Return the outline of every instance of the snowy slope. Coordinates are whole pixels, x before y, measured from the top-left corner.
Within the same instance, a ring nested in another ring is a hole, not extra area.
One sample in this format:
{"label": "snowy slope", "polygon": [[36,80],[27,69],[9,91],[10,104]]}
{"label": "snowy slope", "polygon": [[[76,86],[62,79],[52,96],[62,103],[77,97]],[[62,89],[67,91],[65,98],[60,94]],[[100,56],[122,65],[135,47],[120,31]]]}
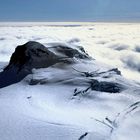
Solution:
{"label": "snowy slope", "polygon": [[[42,69],[33,69],[33,74],[29,75],[20,82],[1,89],[0,90],[0,108],[1,112],[0,117],[0,140],[79,140],[139,140],[140,122],[140,94],[139,71],[139,51],[135,51],[139,44],[138,31],[140,28],[140,24],[92,24],[75,26],[71,22],[71,26],[55,26],[38,25],[30,26],[0,26],[0,41],[0,69],[7,65],[7,63],[16,46],[30,40],[35,40],[40,42],[49,47],[59,42],[68,44],[73,47],[76,45],[80,45],[84,47],[92,57],[96,59],[91,61],[74,59],[76,63],[62,67],[62,64],[57,64],[48,68]],[[99,92],[100,91],[90,90],[85,93],[81,92],[74,97],[75,92],[85,90],[88,86],[87,81],[93,78],[99,81],[117,82],[123,86],[123,90],[119,93]],[[86,72],[95,72],[95,77],[86,77],[77,71]],[[118,67],[122,72],[123,76],[108,71],[109,70]],[[134,65],[132,64],[128,65],[127,60],[130,56],[130,55],[134,57],[135,67],[129,67]],[[31,80],[38,80],[39,82],[35,84],[32,84]],[[108,72],[101,74],[96,74],[104,71]],[[126,79],[125,77],[129,77],[131,79]]]}

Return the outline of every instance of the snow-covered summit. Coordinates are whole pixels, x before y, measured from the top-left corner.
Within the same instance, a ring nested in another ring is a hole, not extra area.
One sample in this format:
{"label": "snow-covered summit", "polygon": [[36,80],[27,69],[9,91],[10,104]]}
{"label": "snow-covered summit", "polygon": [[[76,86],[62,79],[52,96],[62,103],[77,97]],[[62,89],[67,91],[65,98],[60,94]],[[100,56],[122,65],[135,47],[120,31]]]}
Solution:
{"label": "snow-covered summit", "polygon": [[[20,51],[20,55],[15,55],[17,50],[13,54],[10,62],[6,68],[0,73],[2,74],[6,72],[6,76],[0,77],[0,84],[7,78],[6,82],[12,80],[15,75],[18,77],[20,72],[26,69],[30,71],[28,73],[16,81],[4,86],[0,90],[0,108],[1,112],[0,119],[1,128],[0,129],[1,139],[4,140],[68,140],[125,140],[134,140],[135,135],[135,140],[139,139],[140,122],[139,118],[140,112],[140,85],[133,81],[125,79],[117,68],[113,68],[100,62],[91,58],[81,46],[68,43],[49,43],[44,46],[36,42],[29,42],[23,45],[30,50]],[[56,59],[49,66],[47,62]],[[30,44],[36,47],[31,47],[31,51],[29,48]],[[23,60],[26,55],[28,59]],[[25,63],[20,63],[19,59]],[[11,78],[11,69],[13,72]],[[4,64],[0,65],[0,66],[4,67]],[[39,51],[41,47],[43,50]],[[24,57],[21,56],[25,53]],[[43,61],[41,60],[43,55]]]}

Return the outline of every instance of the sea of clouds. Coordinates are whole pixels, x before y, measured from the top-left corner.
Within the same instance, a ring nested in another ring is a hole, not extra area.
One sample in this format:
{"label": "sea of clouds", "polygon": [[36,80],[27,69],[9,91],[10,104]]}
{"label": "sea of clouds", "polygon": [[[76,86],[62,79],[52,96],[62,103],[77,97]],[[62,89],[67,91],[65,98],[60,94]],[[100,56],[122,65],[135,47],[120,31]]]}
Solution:
{"label": "sea of clouds", "polygon": [[140,24],[136,23],[60,23],[5,23],[0,23],[0,62],[5,62],[9,61],[11,54],[13,53],[16,46],[22,44],[26,43],[28,41],[37,41],[44,44],[58,42],[75,44],[84,47],[92,57],[99,61],[111,66],[119,68],[124,76],[133,80],[140,81],[140,28]]}

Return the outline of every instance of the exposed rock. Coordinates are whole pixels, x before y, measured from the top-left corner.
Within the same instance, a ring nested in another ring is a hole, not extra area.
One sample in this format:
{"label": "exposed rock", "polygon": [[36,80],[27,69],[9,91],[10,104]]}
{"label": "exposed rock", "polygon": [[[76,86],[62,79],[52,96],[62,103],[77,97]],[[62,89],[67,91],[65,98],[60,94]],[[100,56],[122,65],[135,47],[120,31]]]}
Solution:
{"label": "exposed rock", "polygon": [[115,69],[108,70],[107,72],[113,72],[118,75],[121,75],[121,71],[117,68],[113,68]]}
{"label": "exposed rock", "polygon": [[122,71],[118,70],[118,68],[115,68],[107,71],[99,72],[98,75],[100,75],[104,78],[109,78],[115,75],[120,75],[121,77],[121,72]]}
{"label": "exposed rock", "polygon": [[88,81],[89,85],[86,89],[82,90],[78,90],[76,87],[74,91],[73,97],[79,95],[88,95],[88,93],[90,93],[92,91],[106,92],[111,93],[119,93],[124,90],[125,86],[124,88],[121,84],[113,82],[99,81],[96,79],[91,79]]}
{"label": "exposed rock", "polygon": [[99,82],[98,80],[92,79],[90,83],[91,84],[90,89],[91,87],[91,90],[101,91],[102,92],[117,93],[121,92],[123,89],[123,88],[120,84],[112,82],[108,82],[104,81]]}
{"label": "exposed rock", "polygon": [[41,84],[42,85],[47,83],[47,79],[45,78],[41,79],[32,79],[29,81],[29,85],[34,85]]}
{"label": "exposed rock", "polygon": [[21,69],[28,69],[29,71],[33,68],[40,68],[47,67],[56,63],[60,60],[58,60],[58,56],[56,56],[53,52],[49,51],[46,47],[39,43],[38,42],[30,41],[23,45],[21,45],[16,48],[14,53],[12,54],[9,65],[3,70],[7,70],[14,66],[16,66],[20,72]]}
{"label": "exposed rock", "polygon": [[48,67],[54,64],[59,62],[60,61],[58,56],[56,56],[53,52],[49,51],[46,47],[41,44],[40,43],[31,41],[32,42],[27,42],[26,44],[18,46],[15,50],[15,51],[12,55],[9,63],[7,67],[5,67],[3,72],[0,73],[0,88],[7,86],[14,83],[18,82],[24,78],[26,76],[31,73],[32,68],[41,68]]}
{"label": "exposed rock", "polygon": [[71,48],[67,46],[56,45],[52,47],[54,49],[52,50],[47,48],[43,45],[37,42],[31,41],[23,45],[17,46],[14,53],[12,55],[9,63],[0,74],[0,88],[7,86],[20,81],[29,74],[31,74],[33,68],[46,68],[60,62],[63,62],[63,64],[71,64],[71,59],[74,57],[79,59],[83,59],[88,58],[88,55],[80,50],[78,51],[77,49]]}
{"label": "exposed rock", "polygon": [[88,132],[85,132],[83,135],[82,134],[78,140],[83,140],[88,134]]}
{"label": "exposed rock", "polygon": [[62,57],[67,57],[65,58],[69,57],[67,58],[73,58],[74,57],[80,59],[90,59],[89,55],[85,52],[84,48],[80,46],[77,46],[74,48],[67,46],[64,44],[54,44],[53,46],[48,49],[54,52],[58,55]]}

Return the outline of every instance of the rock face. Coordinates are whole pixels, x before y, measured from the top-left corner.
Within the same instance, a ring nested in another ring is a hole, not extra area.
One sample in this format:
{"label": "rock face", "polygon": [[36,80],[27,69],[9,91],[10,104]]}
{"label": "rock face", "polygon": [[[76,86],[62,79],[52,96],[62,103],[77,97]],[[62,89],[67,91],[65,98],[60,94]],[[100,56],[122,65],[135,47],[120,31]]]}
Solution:
{"label": "rock face", "polygon": [[73,57],[81,59],[89,59],[90,57],[89,56],[85,51],[83,47],[77,46],[79,48],[76,49],[66,46],[62,44],[55,44],[57,45],[53,44],[55,45],[49,49],[53,51],[60,56],[64,57],[73,58]]}
{"label": "rock face", "polygon": [[24,78],[26,76],[31,73],[32,68],[41,68],[48,67],[58,62],[59,62],[59,57],[57,56],[46,48],[46,47],[41,44],[37,42],[27,42],[26,44],[18,46],[15,50],[15,51],[12,55],[10,61],[8,65],[4,70],[4,71],[0,73],[0,88],[7,86],[14,83],[18,82]]}
{"label": "rock face", "polygon": [[9,65],[3,70],[7,70],[13,67],[13,66],[17,67],[19,71],[22,69],[27,69],[29,71],[33,68],[40,68],[47,67],[56,63],[59,61],[59,57],[54,54],[53,52],[49,51],[46,47],[41,44],[40,43],[31,41],[32,42],[28,42],[25,44],[17,47],[14,53],[12,54],[11,59]]}
{"label": "rock face", "polygon": [[108,82],[104,81],[100,82],[98,80],[92,79],[90,83],[91,85],[90,84],[91,88],[90,86],[91,90],[101,91],[102,92],[117,93],[121,92],[123,89],[123,88],[120,84],[112,82]]}
{"label": "rock face", "polygon": [[[7,86],[20,81],[27,75],[32,73],[32,69],[35,68],[46,68],[53,65],[57,63],[66,61],[70,58],[77,57],[75,58],[83,59],[88,58],[88,55],[86,53],[78,51],[77,49],[70,48],[66,46],[55,45],[53,48],[53,50],[50,49],[50,50],[43,45],[37,42],[31,41],[23,45],[17,46],[14,53],[12,55],[9,63],[8,66],[5,67],[3,72],[0,73],[0,88]],[[56,53],[59,52],[59,54]],[[53,51],[55,52],[52,52]],[[62,55],[59,55],[60,54]]]}

